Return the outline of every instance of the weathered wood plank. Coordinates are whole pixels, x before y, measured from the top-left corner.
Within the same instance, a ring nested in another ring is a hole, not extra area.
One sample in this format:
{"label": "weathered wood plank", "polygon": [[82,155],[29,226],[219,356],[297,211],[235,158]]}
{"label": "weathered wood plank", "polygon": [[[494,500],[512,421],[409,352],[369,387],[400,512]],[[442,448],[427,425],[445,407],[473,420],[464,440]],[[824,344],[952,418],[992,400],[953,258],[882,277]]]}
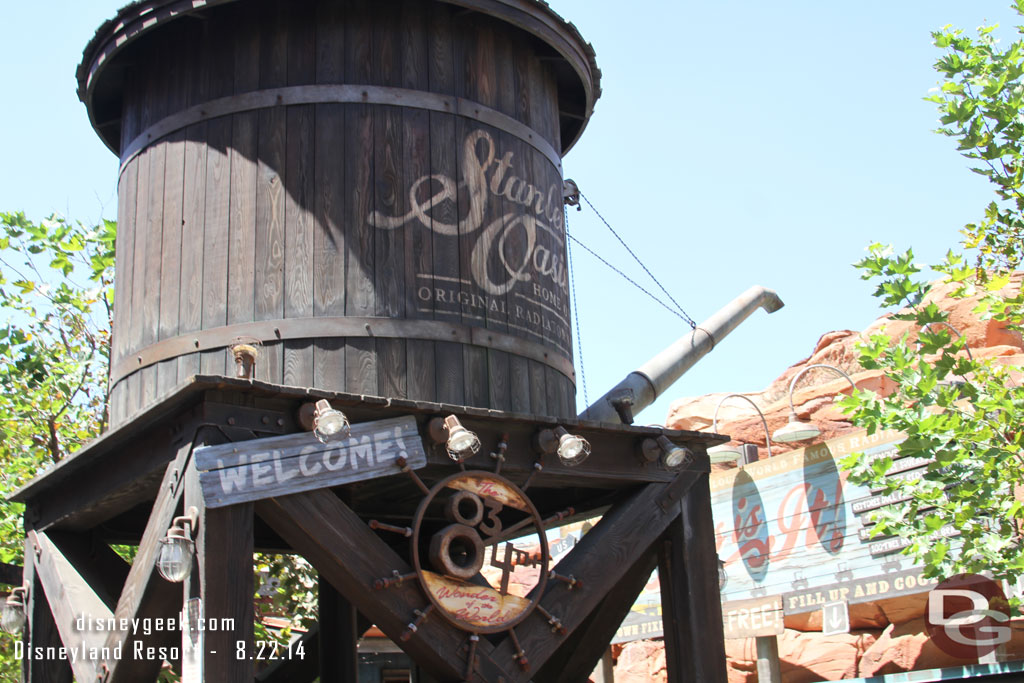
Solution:
{"label": "weathered wood plank", "polygon": [[378,375],[377,393],[382,396],[393,398],[404,398],[409,397],[408,386],[407,341],[403,339],[377,339],[376,348]]}
{"label": "weathered wood plank", "polygon": [[[188,128],[186,132],[184,177],[181,270],[181,291],[179,297],[179,332],[184,333],[201,329],[202,324],[204,224],[205,219],[207,151],[206,141],[207,125],[203,123]],[[178,376],[181,381],[200,372],[199,355],[195,353],[178,357]]]}
{"label": "weathered wood plank", "polygon": [[[313,263],[313,314],[317,316],[345,315],[346,252],[345,229],[346,216],[345,201],[345,141],[344,136],[345,106],[338,104],[322,104],[315,107],[315,148]],[[344,81],[344,5],[340,3],[318,3],[317,9],[316,52],[316,79],[318,83],[335,83]],[[315,386],[330,389],[345,389],[345,341],[321,339],[313,348],[313,370]]]}
{"label": "weathered wood plank", "polygon": [[[158,494],[113,616],[118,619],[148,618],[170,616],[180,608],[182,595],[180,587],[155,577],[155,563],[160,540],[169,528],[183,493],[183,480],[181,476],[191,456],[192,442],[187,442],[179,448],[176,458],[167,466]],[[162,663],[158,660],[131,657],[111,658],[105,661],[110,671],[109,682],[149,680],[154,679]],[[123,652],[135,653],[135,642],[140,641],[145,645],[162,645],[167,643],[168,635],[174,636],[178,634],[155,630],[150,637],[141,632],[111,631],[107,636],[104,645],[113,651],[120,646]]]}
{"label": "weathered wood plank", "polygon": [[[57,628],[38,572],[35,565],[34,548],[30,538],[26,538],[26,551],[23,556],[27,559],[24,580],[29,587],[26,605],[26,613],[28,617],[27,632],[22,636],[26,647],[62,647],[60,634]],[[74,675],[68,661],[57,658],[34,658],[24,657],[21,661],[22,680],[28,683],[72,683]]]}
{"label": "weathered wood plank", "polygon": [[[671,682],[683,681],[724,683],[728,679],[723,632],[722,614],[718,586],[718,557],[716,552],[708,477],[701,477],[683,498],[681,506],[682,566],[677,563],[671,577],[680,581],[670,597],[679,603],[679,607],[668,606],[676,618],[678,633],[690,633],[693,637],[689,639],[685,656],[693,662],[693,677],[680,676]],[[682,618],[689,619],[689,628],[681,627]],[[673,530],[673,536],[677,538],[680,530]]]}
{"label": "weathered wood plank", "polygon": [[[257,218],[256,214],[259,138],[259,112],[245,112],[233,115],[230,160],[230,187],[227,302],[227,323],[232,324],[255,320],[255,279]],[[254,14],[246,11],[235,18],[239,22],[234,41],[234,93],[242,93],[258,90],[260,82],[260,35]],[[257,359],[257,373],[261,362]]]}
{"label": "weathered wood plank", "polygon": [[530,386],[529,361],[524,357],[513,354],[510,357],[510,410],[517,413],[526,414],[531,412],[530,399]]}
{"label": "weathered wood plank", "polygon": [[635,561],[633,565],[601,601],[586,619],[563,643],[533,678],[534,683],[557,683],[561,681],[586,681],[610,646],[610,642],[642,592],[658,562],[658,554],[649,548]]}
{"label": "weathered wood plank", "polygon": [[487,358],[488,350],[477,346],[468,345],[463,348],[464,366],[464,376],[465,406],[488,407],[489,389]]}
{"label": "weathered wood plank", "polygon": [[782,596],[776,595],[759,598],[722,603],[722,613],[724,628],[724,638],[729,639],[738,639],[780,635],[784,633],[783,604]]}
{"label": "weathered wood plank", "polygon": [[[208,619],[231,620],[233,629],[210,629],[190,636],[200,644],[202,680],[219,681],[226,683],[250,683],[254,680],[253,613],[254,574],[252,561],[254,548],[253,536],[254,514],[252,503],[248,503],[212,510],[204,506],[196,485],[197,474],[192,462],[187,473],[186,506],[196,506],[200,514],[196,539],[196,572],[188,588],[190,595],[196,594],[194,582],[198,579],[198,596],[202,601],[203,616]],[[239,641],[244,644],[244,649],[250,656],[237,657]]]}
{"label": "weathered wood plank", "polygon": [[[229,152],[232,135],[232,122],[230,118],[211,120],[208,125],[205,217],[202,277],[202,325],[203,329],[225,325],[227,321],[227,302],[231,163]],[[227,369],[227,353],[222,349],[201,352],[200,370],[205,374],[225,374]]]}
{"label": "weathered wood plank", "polygon": [[[287,107],[285,202],[285,318],[310,317],[313,313],[313,291],[314,169],[316,154],[314,146],[314,105]],[[289,5],[287,85],[300,85],[315,81],[316,63],[316,44],[313,20],[314,4],[301,3]],[[293,386],[310,386],[313,378],[313,345],[307,341],[286,341],[284,345],[284,383]]]}
{"label": "weathered wood plank", "polygon": [[[397,107],[373,107],[374,155],[374,173],[373,208],[379,215],[398,216],[406,214],[408,207],[405,185],[403,111]],[[405,254],[407,249],[405,229],[373,229],[375,312],[376,316],[404,318],[406,314]],[[374,56],[373,78],[375,82],[390,86],[401,86],[403,77],[401,34],[397,21],[374,23],[372,40]],[[377,393],[382,396],[404,397],[408,395],[406,376],[406,343],[402,340],[378,339],[376,344],[377,362]]]}
{"label": "weathered wood plank", "polygon": [[546,379],[545,367],[543,364],[533,360],[528,360],[528,368],[530,379],[530,413],[538,415],[549,415],[547,400]]}
{"label": "weathered wood plank", "polygon": [[[416,221],[409,221],[402,229],[405,235],[405,309],[407,318],[433,318],[433,298],[430,292],[432,284],[431,274],[433,262],[432,230]],[[401,34],[400,39],[402,73],[401,86],[412,90],[425,91],[429,89],[429,48],[428,39],[429,5],[413,0],[403,0],[400,11]],[[431,174],[430,116],[428,112],[414,108],[403,108],[402,113],[402,164],[404,172],[399,191],[403,196],[408,194],[411,183]],[[422,188],[414,200],[425,203],[433,189]],[[427,288],[425,297],[421,287]]]}
{"label": "weathered wood plank", "polygon": [[28,531],[28,541],[38,553],[36,569],[64,647],[75,650],[79,656],[72,657],[71,666],[76,678],[82,681],[91,680],[96,677],[99,653],[105,638],[105,630],[90,627],[80,628],[80,618],[106,620],[112,616],[110,611],[46,534]]}
{"label": "weathered wood plank", "polygon": [[[147,256],[149,252],[148,242],[152,239],[149,214],[152,207],[149,202],[152,166],[150,157],[155,153],[152,147],[138,156],[138,174],[135,221],[133,281],[130,322],[128,333],[129,340],[126,354],[132,354],[142,347],[146,320],[145,305],[145,288],[143,274],[147,272]],[[130,378],[127,411],[127,415],[133,415],[139,410],[142,400],[138,372]]]}
{"label": "weathered wood plank", "polygon": [[411,339],[406,341],[406,348],[407,354],[406,361],[407,393],[408,398],[416,400],[429,401],[437,400],[436,385],[435,342]]}
{"label": "weathered wood plank", "polygon": [[[679,512],[677,504],[663,506],[655,503],[666,491],[673,490],[685,495],[686,485],[698,479],[706,480],[706,474],[683,470],[674,482],[666,484],[649,484],[613,506],[593,529],[585,535],[569,554],[559,562],[559,573],[575,576],[582,583],[574,591],[568,591],[560,587],[551,587],[541,599],[541,605],[550,613],[558,617],[569,635],[580,625],[646,549],[650,547]],[[521,645],[530,655],[530,661],[542,667],[563,642],[561,637],[552,637],[550,626],[538,613],[516,628]],[[506,639],[495,648],[494,657],[499,661],[513,657],[514,649],[510,639]],[[519,672],[509,680],[525,682],[530,679],[530,673]]]}
{"label": "weathered wood plank", "polygon": [[[374,287],[375,257],[375,230],[366,222],[374,204],[374,118],[368,105],[350,105],[345,107],[345,178],[347,186],[345,236],[346,315],[375,315],[376,301]],[[370,32],[366,30],[371,11],[365,0],[348,4],[345,38],[345,78],[350,83],[368,83],[372,81],[372,43]],[[378,374],[375,341],[349,339],[346,348],[346,385],[348,391],[372,395],[378,394]]]}
{"label": "weathered wood plank", "polygon": [[345,350],[345,372],[347,391],[368,395],[378,395],[378,378],[376,342],[372,339],[358,339],[348,338]]}
{"label": "weathered wood plank", "polygon": [[318,593],[318,622],[320,638],[331,646],[319,648],[319,676],[321,681],[357,681],[359,677],[359,659],[357,647],[361,634],[357,626],[357,612],[353,605],[335,590],[329,582],[321,578]]}
{"label": "weathered wood plank", "polygon": [[[255,320],[278,320],[284,317],[285,182],[287,139],[287,119],[285,108],[260,109],[259,120],[256,238],[255,301]],[[260,88],[280,87],[287,85],[288,34],[284,29],[287,24],[287,6],[282,4],[267,4],[262,7],[260,54]],[[264,344],[257,372],[258,379],[279,384],[283,382],[283,345],[279,343]]]}
{"label": "weathered wood plank", "polygon": [[114,309],[115,326],[113,332],[111,358],[113,362],[120,361],[128,351],[131,316],[132,278],[134,263],[134,242],[139,160],[135,159],[130,162],[120,177],[118,185],[119,189],[118,227],[116,247],[115,266],[117,276]]}
{"label": "weathered wood plank", "polygon": [[[381,567],[393,568],[403,574],[411,571],[409,565],[393,551],[349,508],[330,491],[317,491],[256,502],[256,510],[260,517],[307,559],[339,592],[395,642],[401,642],[400,638],[411,618],[413,609],[423,609],[427,602],[418,585],[411,581],[379,592],[371,589],[375,580],[380,578]],[[401,646],[420,665],[442,680],[461,680],[464,672],[460,653],[466,642],[465,635],[441,619],[427,619],[421,623],[415,636]],[[478,644],[477,655],[489,665],[488,671],[498,672],[512,680],[502,665],[489,661],[492,646],[485,639]],[[501,660],[513,666],[513,659]]]}
{"label": "weathered wood plank", "polygon": [[81,576],[111,613],[116,607],[117,601],[122,591],[130,569],[130,564],[114,552],[109,545],[89,534],[56,531],[46,532],[50,540]]}
{"label": "weathered wood plank", "polygon": [[512,402],[511,393],[511,383],[510,354],[503,351],[487,349],[487,368],[488,406],[495,409],[507,411],[511,409]]}
{"label": "weathered wood plank", "polygon": [[[159,322],[156,339],[165,339],[178,335],[180,310],[182,233],[184,211],[183,200],[186,134],[182,131],[169,137],[165,143],[166,151],[164,175],[162,244],[160,249]],[[177,360],[168,360],[159,364],[157,374],[157,395],[162,396],[177,385]]]}
{"label": "weathered wood plank", "polygon": [[[231,175],[232,117],[222,117],[208,121],[207,136],[207,184],[204,231],[203,286],[202,324],[205,329],[225,325],[227,321],[228,272],[230,236],[229,232]],[[235,79],[235,42],[220,39],[233,25],[232,21],[225,15],[211,15],[209,30],[204,33],[202,57],[206,62],[207,78],[207,94],[211,99],[233,94]],[[204,374],[226,374],[228,370],[228,354],[223,348],[200,353],[200,368]]]}
{"label": "weathered wood plank", "polygon": [[[129,163],[120,177],[118,185],[119,203],[117,241],[116,245],[115,268],[116,273],[114,310],[115,322],[112,332],[112,344],[111,355],[112,361],[123,359],[129,350],[132,309],[134,254],[134,237],[136,230],[136,202],[139,160],[136,158]],[[111,424],[117,424],[127,417],[128,408],[127,383],[123,381],[114,387],[111,397]]]}
{"label": "weathered wood plank", "polygon": [[426,453],[418,433],[415,418],[408,416],[352,425],[351,435],[344,441],[330,445],[321,444],[312,433],[306,432],[196,449],[195,458],[206,506],[214,508],[281,495],[285,495],[395,474],[401,471],[394,459],[405,456],[411,468],[417,469],[426,465]]}
{"label": "weathered wood plank", "polygon": [[[232,143],[230,163],[230,211],[228,261],[227,324],[247,322],[254,320],[254,305],[256,246],[256,203],[258,168],[258,132],[259,114],[254,111],[235,115],[232,119]],[[240,52],[245,47],[252,49],[249,45],[239,45]]]}

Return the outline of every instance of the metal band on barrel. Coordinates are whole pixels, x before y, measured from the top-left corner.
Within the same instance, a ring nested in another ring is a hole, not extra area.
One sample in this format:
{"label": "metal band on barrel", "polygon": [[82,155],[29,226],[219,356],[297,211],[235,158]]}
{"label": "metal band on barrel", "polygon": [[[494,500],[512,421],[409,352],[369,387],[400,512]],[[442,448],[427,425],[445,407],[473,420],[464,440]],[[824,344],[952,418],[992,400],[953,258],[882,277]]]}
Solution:
{"label": "metal band on barrel", "polygon": [[129,161],[155,141],[193,125],[231,114],[291,105],[326,104],[369,104],[421,109],[466,117],[509,134],[530,145],[542,154],[561,172],[561,158],[553,146],[539,134],[524,124],[501,112],[471,100],[412,89],[366,85],[339,85],[326,84],[294,86],[262,90],[223,97],[196,105],[170,115],[153,124],[131,141],[123,151],[119,174],[123,172]]}
{"label": "metal band on barrel", "polygon": [[163,361],[198,352],[229,348],[240,338],[258,339],[265,343],[287,340],[321,338],[382,338],[453,342],[478,346],[511,353],[545,364],[575,382],[575,375],[572,360],[548,347],[519,337],[482,328],[431,320],[369,317],[315,317],[249,322],[196,331],[163,340],[117,360],[111,367],[110,384],[115,384],[136,371]]}

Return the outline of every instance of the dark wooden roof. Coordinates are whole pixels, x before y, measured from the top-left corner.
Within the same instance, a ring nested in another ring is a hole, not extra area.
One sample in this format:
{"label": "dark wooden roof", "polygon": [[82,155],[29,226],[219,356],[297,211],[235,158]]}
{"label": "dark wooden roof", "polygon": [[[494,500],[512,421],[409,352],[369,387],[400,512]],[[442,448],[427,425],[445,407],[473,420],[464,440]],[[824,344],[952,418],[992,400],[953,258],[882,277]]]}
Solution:
{"label": "dark wooden roof", "polygon": [[[238,0],[138,0],[121,8],[113,18],[103,23],[86,46],[76,73],[79,99],[86,105],[92,125],[108,148],[120,156],[121,104],[122,86],[127,64],[123,54],[124,49],[140,37],[183,17],[195,15]],[[552,62],[558,81],[560,97],[580,108],[582,114],[562,115],[562,155],[569,151],[582,134],[601,92],[601,74],[592,45],[586,42],[576,27],[552,10],[544,0],[438,0],[443,2],[487,14],[525,31],[554,51]]]}
{"label": "dark wooden roof", "polygon": [[644,427],[505,412],[497,410],[428,402],[360,395],[299,387],[281,386],[263,382],[219,376],[194,376],[133,420],[104,434],[58,464],[42,473],[10,496],[9,500],[27,502],[45,495],[51,488],[104,463],[106,455],[132,445],[143,435],[151,435],[170,426],[171,421],[202,401],[209,391],[246,396],[307,402],[325,398],[342,407],[353,423],[382,417],[382,413],[433,415],[450,414],[486,421],[540,425],[562,426],[571,431],[575,429],[621,436],[658,436],[664,434],[674,441],[705,448],[727,442],[729,437],[713,433],[671,429],[649,426]]}

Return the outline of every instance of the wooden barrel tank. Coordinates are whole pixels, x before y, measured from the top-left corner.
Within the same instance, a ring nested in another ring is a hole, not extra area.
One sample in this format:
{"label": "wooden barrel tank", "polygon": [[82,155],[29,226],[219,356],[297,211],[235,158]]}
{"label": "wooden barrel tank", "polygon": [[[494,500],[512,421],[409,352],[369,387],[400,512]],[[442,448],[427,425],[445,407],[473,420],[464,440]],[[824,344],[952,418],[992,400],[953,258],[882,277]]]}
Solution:
{"label": "wooden barrel tank", "polygon": [[101,138],[120,158],[115,314],[111,355],[111,424],[123,423],[195,374],[235,374],[230,348],[241,340],[261,343],[254,379],[281,384],[460,404],[554,416],[576,415],[560,158],[581,134],[600,90],[592,50],[574,29],[538,0],[151,0],[130,5],[100,29],[87,48],[78,74],[79,93]]}

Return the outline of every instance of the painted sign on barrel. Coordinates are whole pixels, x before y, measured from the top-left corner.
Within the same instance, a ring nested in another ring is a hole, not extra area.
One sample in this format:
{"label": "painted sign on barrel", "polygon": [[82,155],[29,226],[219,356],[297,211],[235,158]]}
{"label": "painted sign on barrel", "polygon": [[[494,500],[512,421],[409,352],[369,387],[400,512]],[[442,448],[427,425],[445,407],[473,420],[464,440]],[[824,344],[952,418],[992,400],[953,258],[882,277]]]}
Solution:
{"label": "painted sign on barrel", "polygon": [[722,602],[782,595],[785,614],[819,610],[825,603],[843,600],[853,604],[929,590],[934,582],[923,578],[919,569],[897,552],[906,544],[899,538],[871,537],[869,513],[878,508],[900,502],[903,498],[882,495],[848,481],[837,461],[853,452],[863,452],[865,459],[892,458],[891,475],[911,479],[924,473],[930,461],[922,458],[897,459],[896,445],[906,437],[899,432],[887,431],[868,435],[864,430],[725,472],[713,473],[710,480],[717,547],[723,570]]}

